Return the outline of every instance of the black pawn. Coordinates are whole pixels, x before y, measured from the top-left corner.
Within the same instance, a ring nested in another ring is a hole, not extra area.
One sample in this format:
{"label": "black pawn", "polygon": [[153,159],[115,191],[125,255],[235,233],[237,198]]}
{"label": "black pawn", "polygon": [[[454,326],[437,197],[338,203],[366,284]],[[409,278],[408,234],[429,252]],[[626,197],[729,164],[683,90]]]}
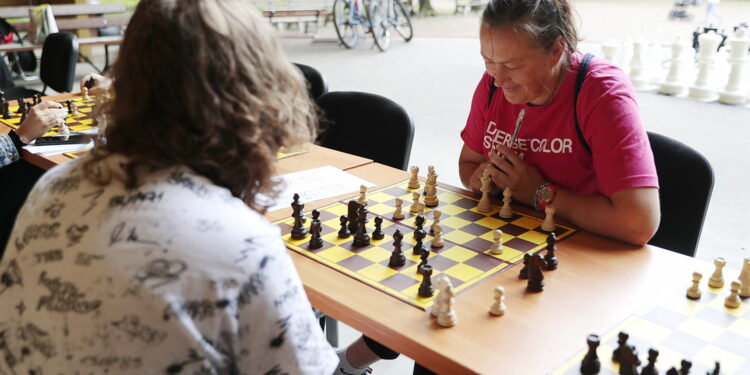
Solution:
{"label": "black pawn", "polygon": [[402,244],[401,243],[403,236],[398,228],[393,235],[394,241],[393,243],[394,249],[390,258],[389,263],[389,267],[402,267],[405,263],[405,257],[403,252],[401,248]]}
{"label": "black pawn", "polygon": [[623,349],[620,354],[620,358],[619,375],[638,375],[637,368],[640,363],[638,359],[638,354],[636,348],[632,345],[626,345]]}
{"label": "black pawn", "polygon": [[338,232],[338,238],[346,238],[350,237],[351,234],[347,227],[348,219],[346,215],[341,215],[340,218],[340,224],[341,226],[339,231]]}
{"label": "black pawn", "polygon": [[648,352],[648,364],[642,368],[640,375],[658,375],[658,371],[655,365],[657,358],[659,354],[658,350],[651,348]]}
{"label": "black pawn", "polygon": [[320,212],[316,210],[312,210],[312,218],[310,228],[311,239],[310,240],[308,246],[309,249],[320,249],[323,245],[323,241],[321,237],[321,223],[319,219]]}
{"label": "black pawn", "polygon": [[366,228],[366,219],[367,211],[362,204],[358,210],[357,229],[354,238],[353,245],[357,247],[362,247],[370,245],[370,237],[367,233]]}
{"label": "black pawn", "polygon": [[544,258],[538,253],[531,256],[529,260],[528,272],[529,280],[528,278],[527,289],[530,292],[539,292],[543,291],[545,286],[544,282],[544,278],[543,269],[547,267]]}
{"label": "black pawn", "polygon": [[420,271],[420,273],[423,277],[422,282],[421,282],[418,290],[418,294],[420,297],[427,298],[434,296],[434,290],[432,286],[431,280],[431,276],[433,272],[432,266],[426,264]]}
{"label": "black pawn", "polygon": [[558,260],[555,254],[557,240],[556,236],[554,232],[550,232],[546,240],[547,244],[546,248],[547,252],[544,258],[546,262],[546,270],[554,270],[558,268]]}
{"label": "black pawn", "polygon": [[524,256],[523,262],[523,266],[519,273],[519,278],[522,279],[528,279],[529,277],[528,271],[529,263],[531,257],[531,253],[525,253]]}
{"label": "black pawn", "polygon": [[679,371],[679,375],[689,375],[691,367],[692,367],[692,362],[684,359],[681,362],[681,366]]}
{"label": "black pawn", "polygon": [[9,103],[6,101],[2,101],[2,108],[3,114],[2,112],[3,119],[11,119],[13,116],[9,109]]}
{"label": "black pawn", "polygon": [[592,334],[587,337],[588,352],[584,357],[581,363],[580,371],[582,375],[591,375],[598,374],[601,369],[601,364],[596,351],[600,343],[600,339],[598,335]]}
{"label": "black pawn", "polygon": [[372,239],[377,240],[381,240],[383,239],[385,235],[383,231],[382,230],[382,226],[383,218],[379,216],[374,218],[375,225],[375,229],[372,234]]}
{"label": "black pawn", "polygon": [[413,248],[413,255],[419,256],[427,251],[423,243],[424,238],[426,237],[426,233],[423,228],[424,223],[425,219],[422,215],[417,215],[415,219],[415,223],[417,227],[415,231],[413,237],[414,235],[415,244]]}
{"label": "black pawn", "polygon": [[618,335],[618,346],[617,348],[613,350],[612,359],[612,361],[617,362],[619,362],[620,358],[620,353],[624,350],[628,340],[629,336],[630,335],[625,332],[619,332]]}

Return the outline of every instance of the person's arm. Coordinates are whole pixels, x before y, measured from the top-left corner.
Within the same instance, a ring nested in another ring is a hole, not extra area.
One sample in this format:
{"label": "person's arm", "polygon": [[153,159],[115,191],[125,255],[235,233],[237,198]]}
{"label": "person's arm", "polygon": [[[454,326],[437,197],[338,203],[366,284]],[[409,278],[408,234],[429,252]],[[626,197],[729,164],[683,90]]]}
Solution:
{"label": "person's arm", "polygon": [[19,159],[20,157],[20,149],[23,145],[20,141],[15,133],[12,130],[10,133],[4,134],[0,134],[0,167],[5,166]]}
{"label": "person's arm", "polygon": [[482,176],[483,170],[490,164],[483,155],[472,150],[464,144],[459,159],[459,174],[461,181],[466,188],[470,189],[476,193],[480,193],[481,183],[480,179]]}
{"label": "person's arm", "polygon": [[47,100],[40,103],[32,107],[29,112],[28,116],[16,131],[21,141],[25,144],[27,144],[46,133],[50,128],[63,122],[67,113],[61,104],[56,102]]}
{"label": "person's arm", "polygon": [[[644,245],[655,233],[660,221],[660,212],[658,192],[656,188],[643,187],[624,189],[607,196],[599,194],[595,195],[581,194],[558,188],[552,205],[556,208],[556,214],[566,219],[582,229],[637,245]],[[535,167],[523,161],[512,150],[499,144],[498,150],[502,156],[490,153],[490,161],[494,167],[490,171],[494,183],[501,188],[510,187],[513,193],[513,200],[532,206],[536,188],[548,181]]]}

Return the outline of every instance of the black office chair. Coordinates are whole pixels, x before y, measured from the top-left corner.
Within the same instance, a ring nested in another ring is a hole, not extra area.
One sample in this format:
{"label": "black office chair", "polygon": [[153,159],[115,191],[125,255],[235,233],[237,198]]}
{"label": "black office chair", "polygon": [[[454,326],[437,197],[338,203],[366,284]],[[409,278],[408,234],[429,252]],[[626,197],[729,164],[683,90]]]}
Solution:
{"label": "black office chair", "polygon": [[714,176],[712,168],[707,159],[697,151],[683,143],[660,134],[648,132],[648,136],[654,156],[660,188],[659,197],[661,208],[661,223],[654,237],[648,243],[657,246],[692,257],[696,252],[714,183]]}
{"label": "black office chair", "polygon": [[294,63],[297,67],[303,74],[307,82],[308,88],[309,93],[313,100],[317,100],[320,96],[328,92],[328,85],[327,81],[320,71],[310,66],[298,63]]}
{"label": "black office chair", "polygon": [[379,95],[361,92],[330,92],[318,98],[318,104],[323,111],[322,132],[318,138],[317,143],[325,147],[371,159],[379,163],[403,170],[407,169],[415,131],[413,122],[407,112],[403,107],[389,99]]}
{"label": "black office chair", "polygon": [[46,38],[43,47],[40,68],[40,78],[45,87],[41,92],[23,87],[14,87],[5,89],[5,98],[9,100],[32,97],[36,94],[46,95],[45,93],[47,86],[60,93],[69,92],[72,90],[75,79],[75,72],[79,51],[77,37],[73,34],[65,32],[60,32],[51,34]]}

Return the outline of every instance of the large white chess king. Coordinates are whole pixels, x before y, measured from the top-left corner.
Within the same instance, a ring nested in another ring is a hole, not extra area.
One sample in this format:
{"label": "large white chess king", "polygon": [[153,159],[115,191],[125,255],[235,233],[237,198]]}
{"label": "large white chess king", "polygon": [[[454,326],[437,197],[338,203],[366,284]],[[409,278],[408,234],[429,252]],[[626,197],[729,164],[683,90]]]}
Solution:
{"label": "large white chess king", "polygon": [[729,41],[731,48],[731,54],[728,61],[731,66],[731,70],[727,84],[724,89],[719,92],[719,101],[726,104],[744,104],[747,100],[747,91],[743,84],[743,71],[747,63],[750,59],[748,56],[748,49],[750,46],[750,31],[746,28],[738,28]]}
{"label": "large white chess king", "polygon": [[699,48],[698,62],[699,66],[698,75],[695,82],[689,89],[689,97],[702,100],[716,100],[717,89],[711,79],[713,65],[718,48],[723,38],[713,30],[698,36]]}

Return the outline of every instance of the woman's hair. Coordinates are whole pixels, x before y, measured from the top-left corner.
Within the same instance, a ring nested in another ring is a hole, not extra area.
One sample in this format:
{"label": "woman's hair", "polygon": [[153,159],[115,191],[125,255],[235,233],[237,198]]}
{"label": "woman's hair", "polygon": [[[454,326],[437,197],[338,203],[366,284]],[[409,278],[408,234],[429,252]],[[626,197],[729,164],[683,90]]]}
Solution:
{"label": "woman's hair", "polygon": [[545,51],[551,51],[557,38],[561,38],[567,52],[575,51],[579,39],[571,7],[568,0],[490,0],[482,15],[482,23],[490,27],[505,27],[513,29],[526,31],[536,43],[539,48]]}
{"label": "woman's hair", "polygon": [[105,129],[106,143],[96,148],[85,166],[88,176],[95,180],[95,163],[113,153],[128,155],[126,187],[133,188],[139,185],[136,171],[152,171],[183,164],[257,209],[261,207],[256,200],[258,193],[273,194],[272,177],[278,150],[283,146],[292,147],[314,139],[317,125],[316,108],[309,97],[303,76],[285,57],[272,29],[248,0],[141,0],[130,21],[113,70],[114,99],[109,107],[112,123]]}

